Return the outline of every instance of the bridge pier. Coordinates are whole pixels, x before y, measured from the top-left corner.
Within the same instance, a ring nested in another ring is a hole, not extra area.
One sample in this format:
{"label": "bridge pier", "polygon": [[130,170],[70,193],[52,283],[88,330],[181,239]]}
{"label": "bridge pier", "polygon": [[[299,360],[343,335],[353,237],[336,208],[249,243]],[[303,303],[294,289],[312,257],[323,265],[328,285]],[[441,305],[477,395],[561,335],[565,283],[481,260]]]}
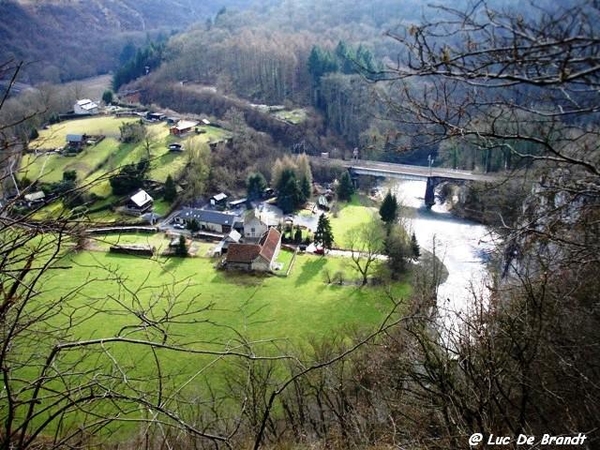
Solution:
{"label": "bridge pier", "polygon": [[426,186],[425,196],[424,197],[425,205],[429,208],[435,204],[435,189],[440,180],[439,181],[439,177],[427,177]]}

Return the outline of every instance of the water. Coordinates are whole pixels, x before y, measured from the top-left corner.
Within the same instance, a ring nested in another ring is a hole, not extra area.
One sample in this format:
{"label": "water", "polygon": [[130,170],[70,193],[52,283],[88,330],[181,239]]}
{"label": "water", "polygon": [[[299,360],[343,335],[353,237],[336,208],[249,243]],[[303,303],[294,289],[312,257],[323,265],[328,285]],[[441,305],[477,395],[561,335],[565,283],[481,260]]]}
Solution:
{"label": "water", "polygon": [[437,303],[441,324],[448,330],[464,330],[464,321],[470,316],[477,313],[481,307],[485,307],[487,295],[486,281],[487,277],[486,263],[494,248],[496,237],[483,225],[453,216],[444,205],[436,204],[430,210],[424,205],[425,181],[391,181],[385,189],[391,189],[408,214],[408,227],[414,231],[420,247],[430,252],[435,249],[436,256],[441,259],[448,271],[448,278],[439,286]]}

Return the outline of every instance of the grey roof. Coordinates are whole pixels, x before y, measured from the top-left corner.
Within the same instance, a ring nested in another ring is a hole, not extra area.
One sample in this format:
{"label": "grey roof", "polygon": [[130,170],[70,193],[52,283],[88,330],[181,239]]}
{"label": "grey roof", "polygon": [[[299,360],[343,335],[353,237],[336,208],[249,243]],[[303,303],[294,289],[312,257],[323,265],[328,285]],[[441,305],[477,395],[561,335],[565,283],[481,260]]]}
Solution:
{"label": "grey roof", "polygon": [[189,220],[196,219],[197,221],[223,225],[228,225],[232,226],[238,218],[238,216],[234,214],[217,211],[189,208],[184,208],[179,215],[180,218],[184,220]]}
{"label": "grey roof", "polygon": [[84,139],[84,135],[82,134],[67,134],[66,139],[67,142],[82,142]]}

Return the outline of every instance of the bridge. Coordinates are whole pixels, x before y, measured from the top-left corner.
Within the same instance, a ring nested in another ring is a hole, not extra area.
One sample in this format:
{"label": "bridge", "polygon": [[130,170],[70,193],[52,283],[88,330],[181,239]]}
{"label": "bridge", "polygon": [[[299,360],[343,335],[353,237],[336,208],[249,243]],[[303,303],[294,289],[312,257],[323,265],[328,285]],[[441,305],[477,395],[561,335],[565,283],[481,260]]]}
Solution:
{"label": "bridge", "polygon": [[349,161],[339,161],[353,176],[362,175],[367,175],[390,178],[397,178],[408,180],[426,181],[425,203],[428,207],[435,203],[435,187],[440,183],[446,181],[451,181],[464,182],[468,181],[489,182],[495,182],[501,178],[497,175],[474,173],[469,171],[430,167],[361,160],[354,159]]}

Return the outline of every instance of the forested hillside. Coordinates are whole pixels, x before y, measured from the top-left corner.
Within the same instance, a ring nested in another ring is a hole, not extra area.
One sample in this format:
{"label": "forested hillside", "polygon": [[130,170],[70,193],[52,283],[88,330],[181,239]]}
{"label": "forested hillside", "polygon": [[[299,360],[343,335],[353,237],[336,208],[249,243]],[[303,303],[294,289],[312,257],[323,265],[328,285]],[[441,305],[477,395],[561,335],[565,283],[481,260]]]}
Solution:
{"label": "forested hillside", "polygon": [[41,81],[56,83],[104,73],[115,69],[124,50],[128,44],[142,45],[148,38],[166,37],[174,32],[183,30],[191,23],[208,19],[226,4],[234,7],[248,2],[231,0],[225,1],[210,0],[201,2],[178,0],[159,1],[155,0],[122,0],[109,2],[98,0],[75,1],[55,0],[33,1],[19,1],[7,0],[0,3],[0,61],[6,61],[12,58],[25,61],[28,65],[21,75],[21,81],[33,83]]}
{"label": "forested hillside", "polygon": [[[327,133],[341,137],[346,150],[360,147],[362,157],[389,161],[425,164],[430,153],[437,157],[439,144],[424,137],[414,125],[388,122],[388,105],[395,105],[397,92],[393,83],[372,83],[386,77],[399,59],[407,56],[393,37],[400,28],[408,29],[419,21],[427,9],[421,1],[378,0],[366,3],[348,1],[334,2],[291,1],[274,3],[261,9],[238,10],[234,9],[222,10],[211,20],[200,23],[170,39],[163,52],[164,57],[160,68],[134,87],[144,89],[147,101],[177,110],[186,109],[187,96],[171,95],[176,85],[187,83],[212,87],[223,96],[232,95],[256,103],[297,105],[313,107],[323,116]],[[458,168],[495,171],[518,165],[518,158],[508,159],[501,154],[488,155],[466,148],[459,153],[444,154],[437,160]],[[427,79],[415,79],[405,84],[416,92],[427,88]],[[440,19],[451,13],[448,8],[461,7],[455,2],[440,2],[449,6],[435,10]],[[310,150],[318,152],[321,144],[309,136]],[[520,5],[520,12],[540,13],[537,8]],[[451,35],[445,42],[433,42],[437,48],[460,38]],[[499,8],[516,8],[513,2],[496,2]],[[205,106],[195,106],[191,112],[211,113]],[[222,114],[218,108],[211,112],[217,116]]]}

